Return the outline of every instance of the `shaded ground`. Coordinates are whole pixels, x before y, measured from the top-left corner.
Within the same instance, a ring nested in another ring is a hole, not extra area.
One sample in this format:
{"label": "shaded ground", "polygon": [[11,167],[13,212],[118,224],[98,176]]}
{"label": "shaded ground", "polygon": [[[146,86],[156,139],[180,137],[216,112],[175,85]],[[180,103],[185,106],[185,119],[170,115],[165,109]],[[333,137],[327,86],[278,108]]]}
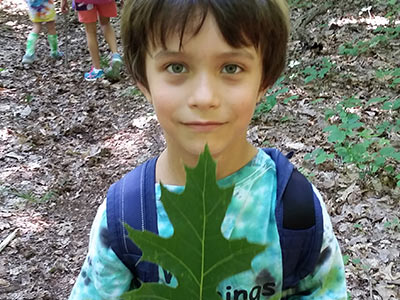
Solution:
{"label": "shaded ground", "polygon": [[[41,36],[37,50],[41,59],[30,68],[24,68],[20,64],[30,26],[25,11],[18,6],[19,1],[3,0],[0,7],[0,242],[18,228],[17,236],[0,254],[0,299],[66,299],[81,266],[87,247],[89,229],[97,207],[104,198],[108,186],[136,165],[161,151],[164,143],[151,107],[141,98],[125,76],[117,84],[104,81],[89,84],[81,79],[90,66],[83,30],[72,13],[69,18],[68,67],[61,61],[55,62],[49,58],[45,35]],[[400,273],[399,244],[400,240],[399,209],[400,192],[392,175],[382,172],[360,180],[357,169],[336,159],[319,165],[304,161],[304,155],[319,147],[332,152],[333,147],[323,130],[327,125],[338,123],[334,116],[325,121],[325,112],[346,98],[354,96],[362,101],[358,106],[348,108],[360,116],[362,122],[375,126],[385,121],[395,125],[399,118],[399,108],[384,110],[377,104],[365,105],[370,100],[377,97],[386,97],[394,102],[399,98],[399,85],[392,83],[396,76],[377,77],[376,70],[399,68],[400,45],[398,36],[368,47],[366,51],[356,56],[339,55],[339,46],[346,42],[368,41],[379,35],[372,27],[383,21],[391,6],[380,1],[368,10],[368,0],[331,7],[312,6],[294,7],[293,12],[293,36],[290,44],[289,65],[282,87],[274,90],[282,93],[278,97],[281,103],[273,108],[272,112],[255,119],[249,131],[249,137],[255,144],[274,146],[284,151],[296,150],[296,154],[293,160],[312,180],[324,196],[345,256],[348,285],[352,299],[400,299]],[[311,67],[320,72],[325,57],[332,65],[326,73],[306,84],[306,68]],[[400,147],[399,129],[387,129],[379,136],[388,140],[398,152]],[[61,50],[65,49],[65,21],[61,16],[58,21]],[[399,163],[394,161],[394,167],[399,174]],[[102,44],[103,54],[108,49]]]}

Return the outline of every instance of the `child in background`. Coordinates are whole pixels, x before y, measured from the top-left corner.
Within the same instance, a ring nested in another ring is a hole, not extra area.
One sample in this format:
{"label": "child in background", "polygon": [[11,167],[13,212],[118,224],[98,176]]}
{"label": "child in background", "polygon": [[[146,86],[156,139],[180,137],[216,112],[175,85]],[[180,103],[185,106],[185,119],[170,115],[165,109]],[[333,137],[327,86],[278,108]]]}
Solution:
{"label": "child in background", "polygon": [[[122,63],[122,59],[118,52],[116,39],[114,30],[110,23],[110,17],[117,17],[117,8],[114,0],[73,0],[73,6],[77,12],[79,21],[85,25],[85,29],[88,47],[92,62],[92,66],[89,72],[85,73],[84,76],[85,80],[94,81],[99,78],[102,78],[105,74],[100,65],[100,57],[97,36],[97,21],[98,19],[104,36],[112,54],[111,59],[111,67],[106,70],[106,76],[112,79],[119,79],[120,75],[120,70]],[[68,4],[67,0],[62,0],[61,5],[62,10],[64,13],[68,11]]]}
{"label": "child in background", "polygon": [[[285,64],[289,27],[288,7],[285,0],[131,0],[125,4],[121,30],[126,64],[135,82],[147,99],[153,106],[166,140],[166,147],[159,156],[155,168],[155,188],[158,232],[161,237],[170,238],[174,231],[160,200],[160,183],[173,192],[182,192],[186,180],[184,166],[194,167],[206,143],[217,164],[216,176],[221,187],[235,185],[234,193],[221,228],[223,235],[228,239],[246,238],[251,242],[268,246],[264,252],[254,258],[250,270],[233,276],[220,283],[217,292],[223,300],[263,300],[267,299],[340,300],[347,299],[344,267],[341,252],[322,198],[313,186],[314,195],[322,208],[323,228],[322,245],[318,252],[318,262],[312,272],[293,286],[283,288],[282,255],[275,211],[277,187],[276,165],[270,156],[247,141],[247,130],[257,103],[280,76]],[[99,208],[91,229],[88,254],[70,296],[69,300],[114,300],[133,287],[136,279],[135,271],[131,272],[116,254],[112,246],[114,236],[110,235],[108,224],[108,202],[104,201]],[[159,267],[158,272],[159,283],[174,287],[179,283]]]}
{"label": "child in background", "polygon": [[56,25],[55,23],[56,15],[54,7],[54,0],[26,0],[29,10],[29,14],[30,18],[33,23],[33,29],[29,34],[27,39],[26,52],[22,60],[22,64],[32,64],[36,58],[35,53],[35,46],[39,36],[40,30],[41,32],[42,23],[45,23],[48,31],[48,40],[50,47],[50,54],[52,58],[57,59],[61,58],[64,54],[58,50],[58,40],[56,30]]}

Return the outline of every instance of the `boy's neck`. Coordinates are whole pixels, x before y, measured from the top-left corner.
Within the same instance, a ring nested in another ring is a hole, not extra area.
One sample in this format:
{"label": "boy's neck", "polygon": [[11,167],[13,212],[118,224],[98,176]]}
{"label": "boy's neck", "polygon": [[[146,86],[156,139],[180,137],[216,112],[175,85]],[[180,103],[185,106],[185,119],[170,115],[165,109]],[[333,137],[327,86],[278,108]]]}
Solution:
{"label": "boy's neck", "polygon": [[[185,159],[175,157],[167,147],[161,154],[157,162],[156,169],[156,181],[171,185],[185,185],[186,177],[184,166],[194,167],[197,163],[198,157],[187,158]],[[236,172],[254,158],[258,151],[256,147],[248,143],[241,151],[231,151],[229,155],[222,155],[213,158],[217,161],[217,180],[224,178]]]}

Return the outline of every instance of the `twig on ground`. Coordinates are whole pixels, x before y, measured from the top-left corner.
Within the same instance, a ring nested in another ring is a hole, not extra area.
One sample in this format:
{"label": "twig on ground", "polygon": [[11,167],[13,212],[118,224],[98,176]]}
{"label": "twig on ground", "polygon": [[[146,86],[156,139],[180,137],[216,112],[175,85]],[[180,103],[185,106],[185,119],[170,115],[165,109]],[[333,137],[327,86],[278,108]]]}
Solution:
{"label": "twig on ground", "polygon": [[67,13],[65,14],[64,15],[64,39],[65,49],[64,54],[65,62],[64,60],[65,68],[69,67],[68,66],[68,44],[69,40],[68,36],[69,30],[69,14]]}
{"label": "twig on ground", "polygon": [[370,299],[373,300],[374,300],[373,294],[372,281],[371,277],[369,276],[368,275],[369,287]]}
{"label": "twig on ground", "polygon": [[15,229],[12,233],[8,235],[4,241],[0,244],[0,252],[14,239],[19,229],[17,229],[19,228]]}

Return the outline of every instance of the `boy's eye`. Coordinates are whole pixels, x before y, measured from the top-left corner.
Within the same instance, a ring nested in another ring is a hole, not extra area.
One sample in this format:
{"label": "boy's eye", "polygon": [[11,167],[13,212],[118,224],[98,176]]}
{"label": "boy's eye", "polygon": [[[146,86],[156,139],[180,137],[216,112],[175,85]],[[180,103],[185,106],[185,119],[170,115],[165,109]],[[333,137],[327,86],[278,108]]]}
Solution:
{"label": "boy's eye", "polygon": [[241,71],[242,70],[238,65],[234,64],[228,64],[223,67],[223,71],[221,72],[231,74],[235,74]]}
{"label": "boy's eye", "polygon": [[171,64],[167,66],[167,71],[171,73],[178,74],[182,73],[187,72],[187,71],[184,65],[182,64],[174,63],[176,64]]}

